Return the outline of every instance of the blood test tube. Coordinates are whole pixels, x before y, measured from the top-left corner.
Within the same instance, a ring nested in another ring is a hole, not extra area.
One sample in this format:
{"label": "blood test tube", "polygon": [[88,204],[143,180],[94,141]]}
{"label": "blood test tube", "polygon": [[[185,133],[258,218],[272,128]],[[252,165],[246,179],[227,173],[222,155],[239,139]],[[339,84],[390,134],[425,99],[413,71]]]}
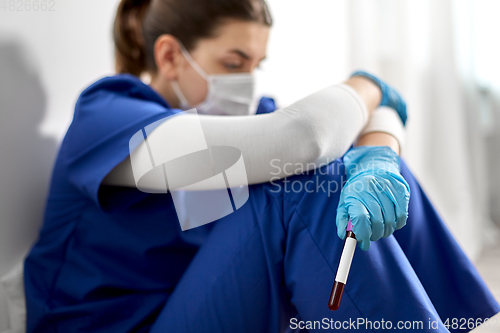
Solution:
{"label": "blood test tube", "polygon": [[349,218],[345,242],[337,272],[331,293],[328,305],[329,309],[333,311],[337,310],[339,308],[342,296],[347,279],[353,256],[357,245],[357,241],[353,232],[352,231],[352,225]]}

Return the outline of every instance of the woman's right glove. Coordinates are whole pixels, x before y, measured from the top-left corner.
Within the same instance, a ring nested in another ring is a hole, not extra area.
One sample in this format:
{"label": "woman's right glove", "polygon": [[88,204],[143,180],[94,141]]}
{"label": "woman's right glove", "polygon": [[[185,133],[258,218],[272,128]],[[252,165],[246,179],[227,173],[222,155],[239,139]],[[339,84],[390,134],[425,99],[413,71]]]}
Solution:
{"label": "woman's right glove", "polygon": [[401,96],[395,89],[388,85],[384,82],[376,77],[366,72],[362,71],[356,71],[350,76],[362,76],[369,79],[377,85],[380,89],[382,94],[382,98],[380,106],[387,106],[395,109],[398,113],[404,125],[406,124],[407,117],[406,104],[404,100]]}
{"label": "woman's right glove", "polygon": [[345,239],[349,218],[351,219],[352,229],[362,250],[368,250],[370,246],[370,241],[375,241],[383,237],[388,237],[396,230],[405,226],[408,215],[408,207],[410,196],[410,187],[400,173],[399,157],[391,148],[384,146],[362,146],[351,149],[344,155],[343,159],[346,169],[347,181],[342,189],[337,210],[336,222],[338,235],[341,239]]}

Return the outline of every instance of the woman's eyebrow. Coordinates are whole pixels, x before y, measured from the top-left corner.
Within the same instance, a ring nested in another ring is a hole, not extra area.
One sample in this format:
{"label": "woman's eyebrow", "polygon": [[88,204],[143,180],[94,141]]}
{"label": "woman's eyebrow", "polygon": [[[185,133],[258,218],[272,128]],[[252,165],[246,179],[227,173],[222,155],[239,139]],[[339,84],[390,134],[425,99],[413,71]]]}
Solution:
{"label": "woman's eyebrow", "polygon": [[[229,51],[231,53],[235,53],[237,54],[246,60],[250,60],[250,56],[244,52],[238,49],[234,49]],[[266,59],[266,56],[264,56],[261,60],[260,58],[260,62]]]}
{"label": "woman's eyebrow", "polygon": [[250,56],[244,52],[238,49],[234,49],[229,51],[231,53],[235,53],[237,54],[246,60],[249,60],[250,58]]}

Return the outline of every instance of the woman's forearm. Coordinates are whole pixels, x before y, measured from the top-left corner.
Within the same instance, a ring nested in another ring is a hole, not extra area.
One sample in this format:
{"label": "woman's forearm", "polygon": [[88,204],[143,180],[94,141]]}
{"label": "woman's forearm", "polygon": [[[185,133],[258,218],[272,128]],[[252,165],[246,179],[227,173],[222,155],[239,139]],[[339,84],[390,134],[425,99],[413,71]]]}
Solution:
{"label": "woman's forearm", "polygon": [[381,132],[374,132],[363,135],[360,138],[357,142],[356,146],[387,146],[394,150],[399,156],[400,152],[400,145],[397,139],[393,136],[389,134]]}
{"label": "woman's forearm", "polygon": [[399,155],[400,155],[404,145],[405,137],[404,125],[396,110],[388,107],[380,107],[375,111],[373,112],[368,123],[361,133],[355,145],[358,146],[387,146],[394,150]]}
{"label": "woman's forearm", "polygon": [[245,117],[209,116],[199,116],[208,146],[230,146],[238,148],[242,153],[246,168],[249,184],[261,183],[286,177],[307,170],[314,169],[322,164],[330,162],[342,156],[349,148],[359,135],[361,131],[367,123],[369,111],[360,94],[349,85],[335,85],[308,96],[286,107],[269,114]]}
{"label": "woman's forearm", "polygon": [[[399,155],[401,151],[401,146],[404,134],[403,125],[396,111],[374,111],[380,103],[382,97],[380,88],[372,81],[360,76],[353,76],[345,83],[354,89],[363,100],[371,116],[367,129],[361,134],[355,145],[358,146],[387,146],[394,150]],[[378,114],[373,113],[378,112]]]}
{"label": "woman's forearm", "polygon": [[348,79],[345,83],[354,89],[363,101],[370,115],[380,104],[382,97],[381,91],[379,87],[370,80],[364,77],[359,76],[355,76]]}

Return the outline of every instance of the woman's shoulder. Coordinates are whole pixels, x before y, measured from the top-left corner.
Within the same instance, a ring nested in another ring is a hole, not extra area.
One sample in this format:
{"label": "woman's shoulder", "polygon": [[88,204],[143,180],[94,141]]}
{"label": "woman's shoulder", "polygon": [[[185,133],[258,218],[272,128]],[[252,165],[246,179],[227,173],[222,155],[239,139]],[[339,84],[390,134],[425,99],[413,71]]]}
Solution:
{"label": "woman's shoulder", "polygon": [[170,108],[166,101],[151,88],[137,77],[126,74],[121,74],[102,78],[93,83],[82,92],[76,104],[72,122],[66,133],[61,149],[67,158],[72,160],[84,155],[90,151],[104,145],[108,147],[118,144],[124,149],[128,150],[128,143],[130,139],[137,131],[154,122],[180,112],[179,110]]}
{"label": "woman's shoulder", "polygon": [[123,92],[129,91],[130,89],[139,88],[142,86],[148,86],[142,82],[140,78],[130,74],[117,74],[103,77],[92,83],[87,88],[83,90],[82,94],[83,96],[90,95],[98,91]]}
{"label": "woman's shoulder", "polygon": [[138,103],[156,104],[160,107],[170,109],[169,105],[160,95],[149,86],[143,82],[140,78],[130,74],[116,74],[118,75],[107,76],[99,79],[85,88],[78,98],[75,109],[75,113],[81,109],[90,106],[90,110],[94,110],[100,106],[104,107],[108,109],[117,103],[122,100],[134,101]]}

